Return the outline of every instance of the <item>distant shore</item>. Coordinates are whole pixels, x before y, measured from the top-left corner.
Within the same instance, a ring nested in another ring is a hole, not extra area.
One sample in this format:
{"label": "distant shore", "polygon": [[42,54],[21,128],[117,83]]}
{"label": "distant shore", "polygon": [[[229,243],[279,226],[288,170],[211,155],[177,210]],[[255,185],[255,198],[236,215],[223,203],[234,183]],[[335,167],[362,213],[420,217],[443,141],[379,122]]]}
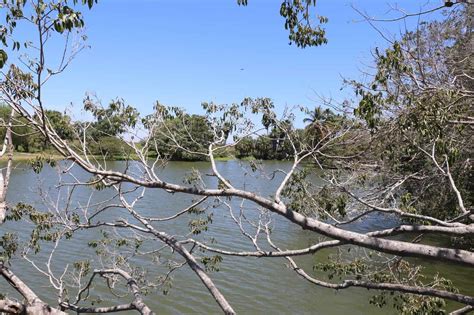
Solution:
{"label": "distant shore", "polygon": [[[38,156],[42,155],[46,157],[50,158],[54,160],[60,160],[64,159],[64,157],[56,153],[57,154],[51,154],[46,152],[30,153],[19,152],[15,152],[13,155],[13,161],[28,161],[34,159]],[[0,156],[0,161],[7,161],[8,159],[8,155],[6,154],[1,157]]]}
{"label": "distant shore", "polygon": [[[21,152],[14,152],[13,159],[14,162],[25,162],[36,159],[39,156],[49,159],[58,161],[65,160],[64,156],[53,152],[46,151],[42,152],[31,153]],[[223,162],[228,161],[247,161],[258,160],[253,157],[244,157],[240,158],[233,155],[232,156],[216,157],[214,161],[219,161]],[[138,156],[134,155],[128,156],[116,156],[107,158],[107,160],[112,161],[134,160],[138,160]],[[5,156],[0,157],[0,162],[6,162],[8,158],[7,154],[3,155]],[[178,163],[179,161],[186,162],[196,162],[198,161],[186,160],[170,160]],[[91,155],[88,157],[94,157],[98,160],[102,160],[104,158],[101,156],[97,156]],[[277,160],[265,160],[268,161],[279,161]],[[150,159],[154,159],[151,156]]]}

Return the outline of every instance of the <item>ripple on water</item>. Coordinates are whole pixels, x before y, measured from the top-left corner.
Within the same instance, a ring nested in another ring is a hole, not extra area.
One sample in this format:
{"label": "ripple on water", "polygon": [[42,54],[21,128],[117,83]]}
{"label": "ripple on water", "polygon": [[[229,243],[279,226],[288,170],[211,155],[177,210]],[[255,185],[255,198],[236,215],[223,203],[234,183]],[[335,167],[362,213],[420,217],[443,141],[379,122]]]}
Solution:
{"label": "ripple on water", "polygon": [[[373,293],[366,290],[353,289],[337,292],[316,287],[302,280],[290,269],[286,267],[286,261],[282,258],[257,258],[225,257],[219,272],[210,273],[220,289],[239,313],[246,314],[362,314],[396,314],[393,310],[387,309],[381,310],[369,305],[367,298]],[[145,299],[150,306],[161,314],[221,314],[216,303],[202,285],[195,274],[186,267],[174,274],[174,283],[169,295],[165,296],[159,292],[148,295]],[[40,187],[54,195],[57,176],[54,170],[46,167],[38,177],[30,170],[18,168],[13,171],[10,187],[7,198],[11,204],[22,201],[44,209],[44,204],[34,191]],[[254,250],[248,239],[241,234],[225,208],[210,209],[214,213],[213,222],[208,232],[198,236],[201,239],[217,238],[217,242],[214,246],[226,249],[243,250]],[[143,214],[164,217],[169,216],[188,205],[191,197],[180,194],[171,195],[160,191],[148,190],[138,207]],[[292,224],[287,221],[273,216],[274,232],[272,236],[275,243],[282,248],[303,248],[317,241],[319,237]],[[58,248],[54,265],[58,270],[73,260],[92,258],[97,260],[86,243],[99,237],[99,233],[92,231],[83,231],[75,235],[72,240],[65,242]],[[254,179],[241,176],[245,172],[238,162],[232,161],[219,164],[223,174],[229,177],[233,185],[257,191],[266,196],[272,194],[276,188],[275,182],[264,178]],[[45,286],[46,280],[23,260],[15,259],[12,267],[47,300],[54,303],[55,299],[54,290]],[[453,276],[464,292],[474,294],[471,284],[474,279],[471,271],[467,268],[455,268],[442,264],[433,265],[427,269],[446,273]],[[209,163],[171,163],[163,175],[168,180],[179,183],[182,176],[194,167],[205,173],[210,173]],[[354,230],[367,231],[393,224],[393,218],[386,216],[374,216],[351,226]],[[157,223],[157,227],[175,235],[188,233],[187,223],[194,216],[185,215],[175,221],[164,223]],[[22,235],[29,235],[30,226],[23,222],[15,224],[8,223],[1,227],[5,230],[13,230]],[[86,203],[89,198],[90,191],[84,187],[77,191],[75,202]],[[152,264],[148,260],[138,259],[137,264],[150,269],[153,274],[164,270]],[[311,274],[314,258],[310,257],[305,259],[298,258],[300,265]],[[270,171],[280,168],[288,168],[288,163],[269,162],[264,165]],[[92,201],[102,200],[113,195],[109,189],[94,194]],[[106,293],[99,285],[98,290],[102,297],[113,303],[114,298]],[[246,218],[255,219],[259,213],[254,210],[245,210]],[[75,168],[75,174],[86,181],[90,176]],[[45,251],[37,255],[36,259],[46,259],[49,246],[44,246]],[[111,162],[110,167],[123,168],[123,162]],[[113,216],[127,216],[119,210],[114,210]],[[215,185],[215,179],[206,177],[208,183]],[[7,283],[1,283],[1,289],[8,288]],[[238,216],[238,204],[234,203]]]}

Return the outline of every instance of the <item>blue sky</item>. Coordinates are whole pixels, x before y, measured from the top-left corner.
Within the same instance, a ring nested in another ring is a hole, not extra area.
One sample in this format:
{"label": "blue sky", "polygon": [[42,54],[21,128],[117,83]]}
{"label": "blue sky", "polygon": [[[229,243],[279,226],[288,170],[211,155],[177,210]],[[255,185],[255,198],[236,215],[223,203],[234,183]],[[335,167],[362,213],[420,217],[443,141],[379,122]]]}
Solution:
{"label": "blue sky", "polygon": [[[52,108],[62,109],[72,102],[77,116],[86,92],[95,92],[105,105],[112,98],[121,97],[144,113],[151,113],[154,101],[159,100],[162,104],[179,106],[198,114],[202,100],[220,103],[240,102],[244,97],[271,97],[279,109],[296,104],[312,107],[319,104],[317,94],[343,99],[348,93],[340,90],[343,77],[361,78],[360,70],[371,64],[371,48],[387,46],[385,42],[370,25],[364,22],[354,22],[362,18],[351,8],[352,4],[374,16],[385,17],[389,8],[386,2],[372,1],[318,1],[316,12],[329,18],[327,29],[329,43],[323,46],[303,49],[288,45],[287,33],[283,26],[284,21],[279,14],[279,0],[249,0],[248,7],[239,7],[236,0],[100,0],[93,10],[85,13],[87,42],[91,47],[80,54],[64,74],[50,81],[45,91],[45,99]],[[430,7],[438,6],[440,1],[398,1],[400,7],[412,12],[419,10],[421,3]],[[405,27],[402,23],[381,23],[380,27],[395,34]],[[59,54],[59,47],[52,46],[50,60],[54,60]],[[416,18],[408,21],[409,26],[416,22]]]}

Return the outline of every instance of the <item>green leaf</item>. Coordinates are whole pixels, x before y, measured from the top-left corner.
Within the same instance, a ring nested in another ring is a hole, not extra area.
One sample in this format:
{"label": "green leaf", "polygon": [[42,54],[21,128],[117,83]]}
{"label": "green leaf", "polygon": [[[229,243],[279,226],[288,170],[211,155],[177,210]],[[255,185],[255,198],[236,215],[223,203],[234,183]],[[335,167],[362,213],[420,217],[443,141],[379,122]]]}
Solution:
{"label": "green leaf", "polygon": [[4,68],[3,67],[5,64],[8,58],[8,56],[6,52],[4,50],[0,49],[0,68]]}

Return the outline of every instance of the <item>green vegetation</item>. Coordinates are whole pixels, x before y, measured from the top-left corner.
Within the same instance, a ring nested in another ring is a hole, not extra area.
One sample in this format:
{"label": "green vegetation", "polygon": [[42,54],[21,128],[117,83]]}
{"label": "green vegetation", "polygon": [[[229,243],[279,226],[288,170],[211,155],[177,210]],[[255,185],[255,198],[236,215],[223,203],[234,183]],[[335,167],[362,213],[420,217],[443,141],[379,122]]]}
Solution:
{"label": "green vegetation", "polygon": [[[73,122],[68,115],[55,110],[45,110],[45,118],[51,125],[59,137],[64,140],[69,141],[74,145],[80,146],[79,138],[84,136],[82,131],[87,124],[87,137],[90,141],[88,148],[90,154],[100,156],[105,156],[109,159],[120,159],[129,156],[133,153],[130,147],[124,140],[116,137],[125,130],[120,129],[120,124],[109,120],[109,117],[118,118],[107,114],[111,112],[111,109],[103,111],[98,111],[97,116],[98,118],[96,122]],[[57,155],[57,152],[42,134],[37,131],[34,127],[28,124],[24,118],[14,118],[12,132],[13,143],[15,150],[15,156],[21,157],[30,156],[26,153],[36,154]],[[0,129],[0,136],[5,137],[6,128],[6,124],[11,114],[11,108],[5,105],[0,105],[0,119],[2,122]],[[110,107],[116,106],[114,101]],[[24,153],[22,156],[18,153]]]}
{"label": "green vegetation", "polygon": [[[118,160],[135,157],[133,147],[120,136],[126,132],[126,125],[136,124],[136,112],[130,107],[125,105],[123,100],[117,100],[110,103],[108,108],[102,109],[95,106],[90,99],[85,99],[84,108],[93,114],[96,120],[88,122],[74,121],[67,115],[54,110],[45,110],[46,118],[51,124],[61,139],[69,141],[76,147],[80,147],[80,140],[85,136],[88,141],[88,153],[92,155],[103,156],[111,160]],[[297,137],[301,146],[308,146],[319,141],[345,119],[328,109],[323,110],[318,106],[304,122],[310,123],[303,129],[294,129],[291,119],[277,124],[270,122],[266,126],[272,129],[263,134],[253,137],[249,136],[239,140],[236,144],[217,151],[215,155],[218,160],[229,160],[235,158],[252,158],[262,160],[285,160],[292,156],[295,150],[288,139],[289,136]],[[172,161],[203,161],[208,160],[207,152],[209,144],[214,141],[212,123],[208,117],[201,115],[190,115],[177,108],[171,108],[162,121],[153,127],[154,139],[160,149],[162,157]],[[44,137],[21,118],[15,120],[15,126],[13,130],[13,142],[16,152],[55,154],[55,151]],[[0,109],[0,118],[6,123],[11,112],[8,106],[2,105]],[[149,157],[157,157],[157,151],[152,149],[148,154]],[[230,143],[227,133],[222,142],[223,146]],[[5,135],[6,126],[1,126],[0,135]],[[124,118],[130,116],[127,123],[123,124]],[[136,145],[142,145],[139,141]]]}
{"label": "green vegetation", "polygon": [[[0,312],[36,314],[63,314],[64,310],[80,313],[100,313],[135,310],[143,314],[152,314],[141,295],[162,289],[166,294],[171,286],[170,273],[187,266],[194,272],[225,314],[236,313],[208,273],[220,271],[224,259],[258,257],[285,259],[295,275],[317,286],[337,291],[355,287],[373,290],[373,296],[366,302],[379,307],[390,305],[402,314],[445,314],[448,301],[455,303],[459,314],[474,310],[473,292],[460,292],[450,280],[438,274],[424,275],[427,261],[473,267],[474,203],[473,140],[474,110],[473,6],[444,2],[451,11],[437,20],[420,23],[416,29],[404,33],[384,50],[375,49],[374,72],[368,82],[345,81],[355,94],[354,99],[326,108],[302,109],[307,127],[295,128],[295,114],[286,112],[280,119],[270,98],[246,98],[240,103],[226,104],[202,103],[202,114],[190,114],[177,107],[169,107],[156,103],[152,114],[141,116],[135,108],[118,97],[104,108],[99,101],[89,96],[84,99],[84,109],[93,116],[91,120],[74,122],[65,114],[43,108],[42,89],[45,75],[58,75],[47,67],[44,56],[49,38],[84,26],[82,15],[69,6],[67,0],[41,1],[3,1],[6,23],[0,33],[3,44],[12,39],[17,22],[32,24],[38,32],[38,44],[23,43],[31,55],[31,65],[24,67],[13,65],[3,72],[0,84],[6,106],[0,108],[4,140],[2,155],[8,155],[7,167],[0,172],[0,224],[28,223],[30,228],[26,234],[4,233],[0,239],[0,274],[25,300],[19,301],[0,296]],[[12,168],[12,157],[14,152],[43,152],[30,163],[34,172],[40,173],[45,165],[58,167],[68,180],[60,179],[55,193],[66,193],[66,198],[51,198],[39,191],[38,206],[19,202],[16,206],[7,203],[6,195]],[[316,1],[284,0],[280,11],[291,41],[301,47],[321,45],[327,41],[320,25],[328,21],[320,16],[318,26],[312,28],[308,11]],[[55,291],[55,304],[48,305],[11,271],[9,263],[15,257],[34,260],[46,241],[54,244],[50,256],[41,264],[33,264],[34,269],[47,278]],[[51,266],[56,247],[61,242],[76,241],[74,233],[96,231],[96,239],[87,242],[92,259],[85,261],[77,254],[61,272]],[[285,223],[304,230],[315,243],[304,248],[282,248],[271,239]],[[131,298],[131,303],[97,308],[92,295],[100,276],[116,298]],[[208,161],[206,172],[190,167],[177,180],[162,176],[169,160]],[[219,231],[207,237],[216,220],[224,220],[219,229],[231,227],[246,243],[243,248],[241,241],[216,244],[222,237]],[[161,204],[141,206],[147,191],[180,199],[187,207]],[[232,179],[215,160],[226,160],[233,156],[249,161]],[[289,160],[284,169],[266,171],[260,160]],[[274,182],[274,191],[257,187],[247,180],[252,177]],[[126,159],[124,170],[111,169],[105,159]],[[91,193],[88,203],[76,205],[74,192]],[[70,160],[71,164],[61,163],[44,153],[51,150]],[[301,255],[314,262],[308,270],[299,266]],[[118,279],[122,279],[131,294],[121,295]],[[0,67],[6,65],[7,53],[0,50]],[[86,4],[90,9],[96,2],[72,0],[73,4]],[[367,227],[363,220],[379,220],[378,224]],[[91,197],[106,192],[104,202]],[[171,221],[181,225],[182,231],[168,225]],[[21,45],[13,39],[13,50],[19,50]],[[167,216],[155,208],[173,213]],[[150,264],[135,264],[142,259]],[[191,220],[180,221],[190,214]],[[161,272],[156,278],[154,267]]]}

